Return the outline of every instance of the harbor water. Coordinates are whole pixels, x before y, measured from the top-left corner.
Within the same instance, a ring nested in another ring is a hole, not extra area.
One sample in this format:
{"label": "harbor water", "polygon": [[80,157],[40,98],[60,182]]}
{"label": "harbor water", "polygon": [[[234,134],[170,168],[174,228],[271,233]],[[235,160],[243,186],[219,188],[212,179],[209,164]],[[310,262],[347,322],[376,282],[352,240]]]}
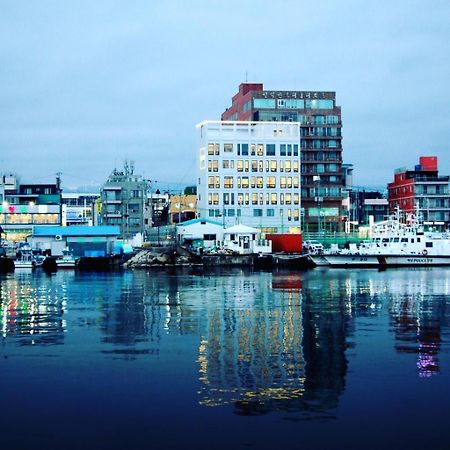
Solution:
{"label": "harbor water", "polygon": [[450,407],[450,268],[417,269],[374,270],[316,269],[305,272],[293,271],[254,272],[237,269],[194,273],[133,271],[106,273],[59,272],[53,275],[26,272],[0,276],[1,348],[0,449],[16,450],[41,449],[303,449],[450,449],[448,418]]}

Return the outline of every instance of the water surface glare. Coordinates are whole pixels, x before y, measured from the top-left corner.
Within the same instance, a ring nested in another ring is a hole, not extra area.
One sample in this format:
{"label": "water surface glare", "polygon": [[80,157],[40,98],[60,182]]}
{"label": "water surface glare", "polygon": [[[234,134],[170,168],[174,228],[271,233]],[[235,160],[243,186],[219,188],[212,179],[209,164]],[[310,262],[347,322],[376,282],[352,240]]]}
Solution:
{"label": "water surface glare", "polygon": [[313,270],[306,272],[257,272],[230,270],[202,274],[154,272],[129,272],[94,274],[60,272],[51,277],[38,273],[18,273],[0,277],[1,357],[0,362],[0,450],[55,449],[313,449],[450,449],[448,417],[450,410],[450,269],[431,269],[363,270]]}

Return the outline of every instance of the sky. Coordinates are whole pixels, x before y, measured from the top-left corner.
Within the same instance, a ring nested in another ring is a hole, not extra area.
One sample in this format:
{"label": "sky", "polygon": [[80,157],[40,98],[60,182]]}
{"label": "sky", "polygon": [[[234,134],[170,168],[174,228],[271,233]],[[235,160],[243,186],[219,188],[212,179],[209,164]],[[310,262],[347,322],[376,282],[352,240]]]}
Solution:
{"label": "sky", "polygon": [[438,155],[440,174],[450,174],[450,2],[446,0],[423,1],[409,0],[336,0],[306,1],[302,0],[152,1],[54,0],[0,0],[0,173],[15,173],[25,182],[52,182],[60,171],[65,189],[86,188],[102,184],[114,168],[122,169],[125,160],[134,161],[135,171],[158,185],[176,189],[181,185],[196,184],[198,137],[195,125],[204,120],[218,120],[244,80],[262,82],[266,90],[303,90],[336,91],[337,102],[342,108],[344,162],[354,164],[354,182],[356,186],[382,187],[392,180],[394,169],[401,167],[414,168],[420,155]]}

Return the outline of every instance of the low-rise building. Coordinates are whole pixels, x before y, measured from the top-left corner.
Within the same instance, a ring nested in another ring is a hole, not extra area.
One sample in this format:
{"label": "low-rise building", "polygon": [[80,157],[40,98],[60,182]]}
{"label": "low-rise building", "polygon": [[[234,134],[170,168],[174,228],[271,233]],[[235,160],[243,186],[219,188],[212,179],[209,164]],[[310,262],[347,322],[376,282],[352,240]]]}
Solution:
{"label": "low-rise building", "polygon": [[55,183],[32,184],[30,183],[20,183],[17,177],[13,175],[1,176],[2,192],[2,197],[0,220],[0,224],[4,230],[5,238],[11,241],[17,242],[24,241],[26,237],[32,234],[33,225],[43,225],[48,226],[61,225],[62,221],[62,190],[60,184],[60,179],[58,176]]}
{"label": "low-rise building", "polygon": [[450,194],[449,183],[450,177],[439,175],[438,168],[438,160],[437,156],[422,156],[419,160],[419,164],[415,166],[414,170],[407,170],[406,168],[396,169],[394,176],[394,181],[388,184],[388,195],[389,209],[392,214],[398,209],[406,215],[414,213],[418,206],[424,221],[432,225],[446,225],[450,223]]}
{"label": "low-rise building", "polygon": [[74,256],[106,256],[116,253],[117,240],[120,234],[120,230],[118,226],[84,226],[83,225],[70,227],[56,226],[47,227],[43,226],[34,226],[32,235],[27,240],[33,248],[49,252],[54,256],[59,256],[63,254],[63,250],[67,248],[72,252]]}

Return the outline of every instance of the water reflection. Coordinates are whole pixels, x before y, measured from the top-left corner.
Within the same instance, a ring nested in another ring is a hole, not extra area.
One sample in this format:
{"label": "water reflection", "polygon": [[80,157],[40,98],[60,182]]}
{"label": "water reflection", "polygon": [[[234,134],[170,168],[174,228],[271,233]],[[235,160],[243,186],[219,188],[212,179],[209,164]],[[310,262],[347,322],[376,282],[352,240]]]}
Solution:
{"label": "water reflection", "polygon": [[63,284],[49,287],[47,277],[43,274],[35,274],[19,273],[14,276],[5,276],[0,284],[0,299],[1,331],[3,339],[12,339],[18,346],[35,345],[55,345],[64,343],[64,333],[66,329],[66,323],[64,316],[67,306],[67,286]]}
{"label": "water reflection", "polygon": [[203,406],[231,406],[237,415],[263,414],[273,411],[295,411],[300,419],[335,417],[340,399],[345,392],[351,356],[362,331],[376,342],[382,342],[402,355],[415,357],[412,366],[420,377],[427,378],[441,371],[441,348],[446,336],[449,318],[446,296],[450,293],[450,271],[421,269],[385,271],[317,270],[302,273],[284,272],[254,273],[237,270],[199,275],[134,272],[115,274],[58,274],[53,277],[35,274],[14,274],[0,279],[0,310],[3,341],[15,346],[65,344],[69,335],[73,340],[72,345],[82,347],[83,357],[128,362],[138,360],[147,362],[146,358],[171,356],[170,368],[174,371],[184,369],[177,355],[188,355],[196,365],[191,389],[197,389],[199,404]]}
{"label": "water reflection", "polygon": [[241,301],[240,307],[228,308],[219,302],[210,305],[209,310],[207,329],[199,348],[200,379],[204,385],[200,391],[201,404],[211,406],[233,403],[238,414],[260,414],[270,411],[298,411],[328,414],[337,405],[338,397],[344,391],[347,366],[345,354],[346,346],[346,317],[344,305],[338,298],[327,311],[321,311],[322,292],[302,291],[301,273],[291,274],[269,274],[237,283],[233,287],[238,297],[245,297],[246,291],[251,293],[247,301]]}

